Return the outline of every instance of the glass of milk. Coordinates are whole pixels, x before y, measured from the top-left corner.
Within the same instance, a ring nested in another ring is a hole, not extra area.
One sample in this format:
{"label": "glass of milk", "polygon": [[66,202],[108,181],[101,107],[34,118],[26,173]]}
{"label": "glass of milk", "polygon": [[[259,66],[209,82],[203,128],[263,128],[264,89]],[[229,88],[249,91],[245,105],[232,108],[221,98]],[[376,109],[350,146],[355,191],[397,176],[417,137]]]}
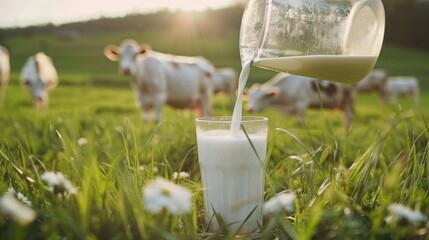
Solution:
{"label": "glass of milk", "polygon": [[253,65],[267,69],[349,84],[358,82],[365,77],[374,66],[381,50],[385,27],[385,17],[384,10],[381,0],[248,0],[243,16],[240,31],[240,54],[243,66],[246,62],[251,61]]}
{"label": "glass of milk", "polygon": [[[262,212],[264,185],[264,166],[266,158],[267,144],[268,119],[263,117],[243,116],[241,119],[240,130],[232,135],[231,129],[232,117],[205,117],[196,119],[196,129],[198,149],[198,155],[204,192],[205,219],[210,231],[218,231],[225,226],[229,233],[243,235],[254,232],[262,225]],[[218,221],[220,215],[223,225]]]}

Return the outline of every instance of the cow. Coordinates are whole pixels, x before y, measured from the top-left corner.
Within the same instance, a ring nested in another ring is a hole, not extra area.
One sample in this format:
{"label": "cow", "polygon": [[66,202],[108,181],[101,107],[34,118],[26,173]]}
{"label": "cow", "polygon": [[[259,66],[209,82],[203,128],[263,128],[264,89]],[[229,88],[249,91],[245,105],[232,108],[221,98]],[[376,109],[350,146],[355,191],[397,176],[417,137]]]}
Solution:
{"label": "cow", "polygon": [[237,76],[236,71],[232,68],[227,68],[222,68],[216,69],[216,70],[213,77],[214,89],[214,93],[226,93],[230,100],[233,100],[235,95],[235,91],[237,87]]}
{"label": "cow", "polygon": [[215,69],[211,62],[203,57],[190,57],[178,56],[157,52],[151,49],[149,45],[144,44],[140,45],[135,40],[129,39],[125,39],[119,46],[111,45],[106,46],[104,50],[105,56],[110,60],[115,61],[119,61],[119,71],[126,75],[131,76],[134,80],[133,85],[137,100],[141,108],[143,120],[149,121],[149,110],[155,109],[153,120],[160,123],[162,107],[166,104],[179,109],[192,108],[199,110],[199,116],[209,116],[211,113],[211,98],[213,94],[213,86],[212,79]]}
{"label": "cow", "polygon": [[398,97],[411,97],[417,105],[419,102],[419,98],[420,92],[418,79],[412,76],[397,76],[395,77],[389,77],[389,79],[387,83],[387,88],[389,103],[392,104],[396,103]]}
{"label": "cow", "polygon": [[39,109],[45,109],[48,105],[48,92],[52,89],[56,87],[58,83],[58,76],[57,71],[55,67],[51,58],[42,52],[39,52],[34,55],[29,57],[26,62],[22,69],[20,79],[27,89],[35,105]]}
{"label": "cow", "polygon": [[297,114],[299,122],[303,123],[303,116],[307,108],[341,109],[345,115],[345,127],[349,131],[354,113],[354,109],[355,87],[311,78],[283,73],[279,73],[269,81],[263,84],[257,83],[251,86],[247,93],[248,97],[248,102],[245,109],[249,112],[257,112],[269,107],[273,107],[286,115],[290,115]]}
{"label": "cow", "polygon": [[380,69],[376,69],[372,71],[367,75],[367,76],[356,84],[356,88],[359,93],[368,93],[375,92],[379,95],[380,99],[382,105],[386,105],[388,96],[387,89],[388,74],[384,70]]}
{"label": "cow", "polygon": [[8,81],[9,81],[10,70],[9,53],[7,49],[5,47],[1,46],[0,47],[0,105],[2,104],[4,97]]}

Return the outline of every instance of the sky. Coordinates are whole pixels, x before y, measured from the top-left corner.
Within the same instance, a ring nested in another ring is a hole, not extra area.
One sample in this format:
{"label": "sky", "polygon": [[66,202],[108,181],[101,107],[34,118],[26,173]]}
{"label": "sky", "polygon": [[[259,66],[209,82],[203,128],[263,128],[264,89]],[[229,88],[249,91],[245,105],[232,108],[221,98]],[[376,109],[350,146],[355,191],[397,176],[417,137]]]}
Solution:
{"label": "sky", "polygon": [[71,22],[93,19],[101,17],[114,17],[123,16],[129,13],[138,13],[153,12],[160,9],[180,10],[203,10],[209,8],[216,9],[230,5],[240,0],[0,0],[0,28],[21,27],[52,23],[56,25]]}

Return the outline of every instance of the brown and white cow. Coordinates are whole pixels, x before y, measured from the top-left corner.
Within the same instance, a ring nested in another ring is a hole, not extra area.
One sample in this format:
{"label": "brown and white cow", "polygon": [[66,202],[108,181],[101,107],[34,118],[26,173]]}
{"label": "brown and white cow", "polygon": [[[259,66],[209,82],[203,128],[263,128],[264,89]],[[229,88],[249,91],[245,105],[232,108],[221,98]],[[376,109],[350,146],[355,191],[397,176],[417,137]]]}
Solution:
{"label": "brown and white cow", "polygon": [[142,111],[142,116],[145,121],[149,120],[149,111],[155,108],[154,121],[159,122],[161,118],[161,112],[164,105],[167,104],[173,107],[182,109],[187,108],[196,108],[200,111],[200,115],[209,116],[211,112],[211,98],[213,94],[213,87],[212,78],[214,71],[213,65],[206,59],[202,57],[188,57],[165,54],[154,51],[147,45],[139,45],[135,40],[127,39],[122,42],[120,46],[111,45],[105,46],[104,53],[107,58],[113,61],[119,61],[119,69],[123,74],[132,76],[134,79],[134,87],[139,104]]}
{"label": "brown and white cow", "polygon": [[388,75],[385,71],[380,69],[376,69],[376,70],[371,71],[367,76],[356,84],[357,91],[361,93],[369,93],[374,92],[378,93],[382,104],[384,105],[387,103],[387,99],[388,95],[387,88]]}
{"label": "brown and white cow", "polygon": [[398,97],[405,97],[412,98],[416,104],[419,103],[419,99],[420,91],[418,79],[412,76],[396,76],[394,77],[389,77],[389,79],[387,83],[387,88],[389,103],[392,104],[396,103]]}
{"label": "brown and white cow", "polygon": [[38,53],[34,55],[29,57],[26,62],[22,69],[21,74],[21,81],[26,87],[34,103],[37,108],[46,108],[48,104],[48,92],[52,89],[56,87],[58,83],[58,76],[57,71],[55,67],[51,58],[42,52],[38,52]]}
{"label": "brown and white cow", "polygon": [[248,90],[248,102],[246,108],[247,112],[257,112],[269,107],[273,107],[286,115],[297,115],[300,122],[303,122],[303,116],[307,108],[341,109],[345,114],[345,120],[346,130],[350,127],[354,113],[354,106],[355,88],[351,86],[300,76],[283,73],[279,73],[271,80],[263,84],[255,84]]}
{"label": "brown and white cow", "polygon": [[0,47],[0,105],[2,104],[6,89],[9,78],[10,72],[10,64],[9,53],[7,49],[5,47],[1,46]]}
{"label": "brown and white cow", "polygon": [[236,71],[232,68],[222,68],[216,69],[216,70],[213,77],[214,87],[214,93],[225,93],[231,99],[229,100],[233,100],[235,96],[235,91],[237,87],[237,75]]}

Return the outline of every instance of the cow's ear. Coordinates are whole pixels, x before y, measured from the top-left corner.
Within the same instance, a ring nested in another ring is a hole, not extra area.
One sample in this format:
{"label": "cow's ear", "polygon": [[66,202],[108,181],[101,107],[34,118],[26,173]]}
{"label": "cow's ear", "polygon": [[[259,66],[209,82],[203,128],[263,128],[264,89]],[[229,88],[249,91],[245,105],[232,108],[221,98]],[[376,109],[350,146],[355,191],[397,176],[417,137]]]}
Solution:
{"label": "cow's ear", "polygon": [[31,87],[31,81],[27,79],[23,79],[22,81],[22,85],[23,84],[28,87]]}
{"label": "cow's ear", "polygon": [[243,94],[244,96],[248,95],[249,91],[249,89],[248,88],[244,88],[243,90]]}
{"label": "cow's ear", "polygon": [[146,44],[142,44],[140,47],[140,50],[138,54],[143,55],[145,54],[152,49],[150,45]]}
{"label": "cow's ear", "polygon": [[271,96],[269,97],[278,96],[280,93],[280,89],[277,87],[269,87],[266,91],[266,96]]}
{"label": "cow's ear", "polygon": [[47,89],[51,90],[51,89],[55,88],[58,84],[58,81],[56,80],[52,80],[48,81],[46,85]]}
{"label": "cow's ear", "polygon": [[243,91],[243,100],[248,100],[249,98],[249,89],[247,88],[246,87]]}
{"label": "cow's ear", "polygon": [[119,54],[118,47],[115,45],[109,45],[104,48],[104,54],[109,60],[114,61],[118,61],[119,59]]}
{"label": "cow's ear", "polygon": [[254,83],[250,88],[248,91],[249,92],[255,91],[257,89],[261,88],[261,84],[259,83]]}

